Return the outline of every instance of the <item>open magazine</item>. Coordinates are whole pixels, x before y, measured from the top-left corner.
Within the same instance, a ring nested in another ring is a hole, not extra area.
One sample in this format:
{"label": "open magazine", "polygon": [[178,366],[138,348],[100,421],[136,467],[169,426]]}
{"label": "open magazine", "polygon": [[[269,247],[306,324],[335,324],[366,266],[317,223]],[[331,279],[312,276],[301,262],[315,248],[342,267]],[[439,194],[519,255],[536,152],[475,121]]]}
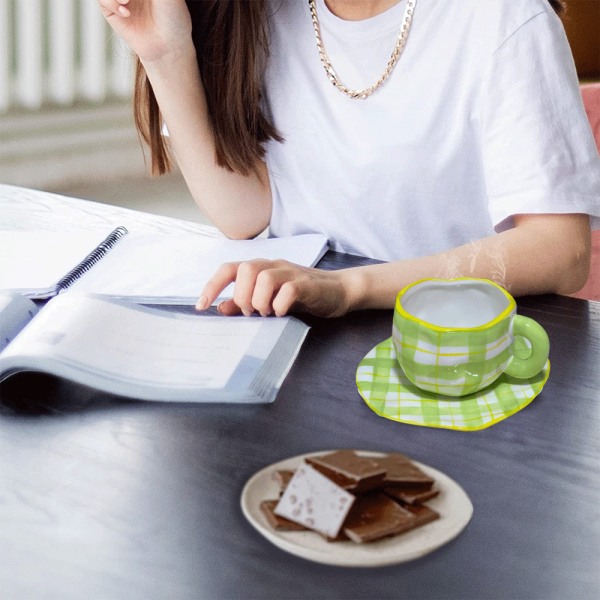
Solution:
{"label": "open magazine", "polygon": [[0,381],[17,372],[26,371],[44,372],[113,394],[143,400],[186,402],[219,402],[264,403],[273,401],[300,348],[309,327],[296,318],[226,317],[191,314],[141,306],[105,297],[74,292],[67,292],[50,299],[41,310],[29,298],[16,294],[0,294]]}

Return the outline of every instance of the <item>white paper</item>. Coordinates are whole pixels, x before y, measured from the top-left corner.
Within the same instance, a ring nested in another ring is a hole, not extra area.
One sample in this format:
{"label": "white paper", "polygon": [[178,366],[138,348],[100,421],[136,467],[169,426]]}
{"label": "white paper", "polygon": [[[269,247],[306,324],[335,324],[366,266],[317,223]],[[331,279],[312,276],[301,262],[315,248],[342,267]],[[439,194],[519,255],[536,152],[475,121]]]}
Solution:
{"label": "white paper", "polygon": [[36,290],[51,291],[59,280],[84,259],[110,233],[111,230],[76,232],[22,231],[0,231],[0,289],[19,291],[32,291]]}
{"label": "white paper", "polygon": [[0,293],[0,351],[2,351],[33,318],[38,312],[37,306],[30,300],[23,296],[15,294],[6,294]]}
{"label": "white paper", "polygon": [[247,352],[260,327],[260,320],[237,320],[198,316],[194,319],[178,319],[176,314],[165,313],[161,316],[140,310],[131,310],[117,304],[89,298],[82,303],[77,294],[64,294],[50,301],[31,324],[21,347],[17,338],[10,349],[10,353],[28,352],[54,356],[82,367],[93,366],[94,370],[116,377],[125,377],[131,381],[141,381],[151,385],[217,388],[225,386],[236,367]]}
{"label": "white paper", "polygon": [[68,291],[51,299],[39,313],[14,339],[0,355],[0,375],[5,376],[16,370],[40,370],[115,394],[148,400],[181,401],[272,402],[309,328],[293,317],[278,318],[242,317],[214,317],[197,314],[181,314]]}
{"label": "white paper", "polygon": [[295,471],[273,512],[278,515],[300,524],[310,529],[317,531],[330,538],[336,537],[354,501],[355,497],[309,465],[303,463]]}
{"label": "white paper", "polygon": [[[279,238],[258,238],[251,240],[231,240],[188,233],[166,234],[146,233],[129,233],[122,238],[68,289],[120,298],[129,298],[142,303],[173,304],[195,304],[206,282],[224,262],[241,261],[263,258],[268,260],[281,259],[304,266],[314,266],[327,249],[327,239],[319,233]],[[93,251],[113,229],[92,232],[0,231],[0,290],[11,290],[26,294],[31,297],[46,298],[55,294],[57,283]],[[229,287],[220,295],[220,299],[233,296],[233,285]]]}
{"label": "white paper", "polygon": [[[326,241],[323,236],[315,234],[285,238],[242,240],[226,240],[191,234],[174,235],[130,234],[124,238],[88,273],[81,278],[71,289],[121,298],[131,297],[141,302],[151,303],[159,300],[165,303],[168,299],[175,303],[182,299],[188,304],[195,303],[207,281],[223,263],[261,258],[272,260],[281,258],[305,266],[314,266],[326,248]],[[223,298],[232,296],[232,286],[219,296]]]}

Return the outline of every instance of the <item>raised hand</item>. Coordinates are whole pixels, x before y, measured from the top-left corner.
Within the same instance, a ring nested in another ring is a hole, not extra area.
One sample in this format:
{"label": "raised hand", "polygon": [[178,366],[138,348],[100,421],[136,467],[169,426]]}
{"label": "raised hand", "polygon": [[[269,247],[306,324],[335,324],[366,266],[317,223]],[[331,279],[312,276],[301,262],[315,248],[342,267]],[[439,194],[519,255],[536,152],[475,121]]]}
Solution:
{"label": "raised hand", "polygon": [[159,60],[172,53],[176,53],[187,45],[191,43],[191,19],[186,5],[185,0],[97,0],[104,16],[113,29],[128,45],[138,56],[143,63]]}

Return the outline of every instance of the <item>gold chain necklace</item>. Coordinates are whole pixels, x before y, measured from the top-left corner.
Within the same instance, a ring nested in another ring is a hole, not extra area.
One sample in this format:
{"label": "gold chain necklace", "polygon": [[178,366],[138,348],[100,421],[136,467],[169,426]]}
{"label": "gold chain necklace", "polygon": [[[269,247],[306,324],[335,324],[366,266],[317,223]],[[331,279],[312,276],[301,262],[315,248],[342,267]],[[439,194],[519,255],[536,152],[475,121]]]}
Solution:
{"label": "gold chain necklace", "polygon": [[412,21],[412,19],[417,0],[407,0],[400,33],[398,37],[384,72],[374,84],[363,90],[353,90],[345,86],[338,77],[330,61],[326,52],[321,38],[319,22],[316,7],[316,0],[308,0],[319,56],[326,73],[328,79],[336,88],[349,97],[354,99],[359,98],[366,98],[379,88],[387,79],[396,65],[404,49]]}

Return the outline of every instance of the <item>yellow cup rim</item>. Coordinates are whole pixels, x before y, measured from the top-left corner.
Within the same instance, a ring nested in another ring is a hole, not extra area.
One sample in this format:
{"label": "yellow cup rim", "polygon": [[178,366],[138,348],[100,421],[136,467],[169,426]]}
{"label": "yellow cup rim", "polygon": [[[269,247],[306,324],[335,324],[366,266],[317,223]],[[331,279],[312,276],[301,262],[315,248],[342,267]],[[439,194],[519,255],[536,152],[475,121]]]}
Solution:
{"label": "yellow cup rim", "polygon": [[[413,282],[405,287],[397,294],[395,304],[395,312],[399,313],[402,317],[425,327],[431,330],[440,332],[465,331],[481,331],[489,329],[507,318],[512,312],[516,310],[516,302],[506,289],[495,282],[491,280],[483,278],[463,277],[455,278],[424,278]],[[461,281],[482,283],[495,287],[504,295],[508,302],[507,306],[502,312],[487,323],[473,327],[455,327],[439,326],[418,318],[405,310],[402,304],[402,299],[407,292],[413,288],[424,283],[435,282],[448,283],[459,282]]]}

